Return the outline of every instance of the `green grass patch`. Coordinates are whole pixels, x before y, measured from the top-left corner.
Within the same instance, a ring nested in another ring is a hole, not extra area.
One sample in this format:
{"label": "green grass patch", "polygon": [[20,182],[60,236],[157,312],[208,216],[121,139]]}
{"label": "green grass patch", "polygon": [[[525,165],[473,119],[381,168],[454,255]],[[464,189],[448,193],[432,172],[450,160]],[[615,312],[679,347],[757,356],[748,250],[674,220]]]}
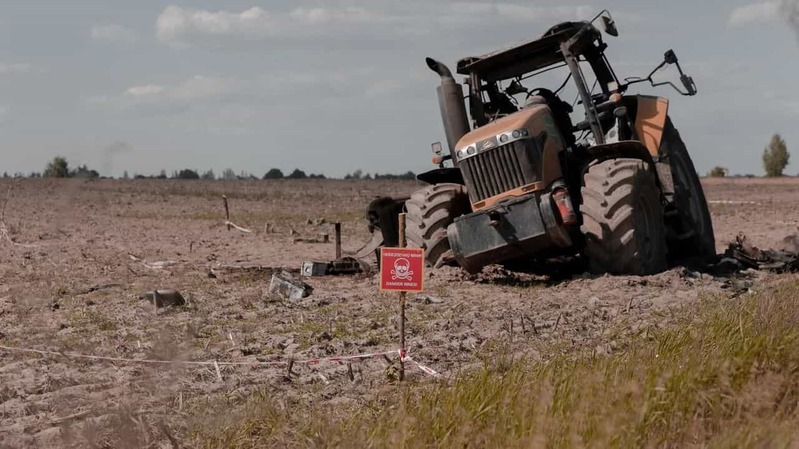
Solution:
{"label": "green grass patch", "polygon": [[491,447],[514,448],[541,447],[793,447],[799,440],[799,282],[792,281],[740,299],[708,297],[678,313],[677,324],[669,328],[651,330],[623,341],[619,352],[600,356],[592,352],[550,353],[543,362],[516,359],[498,350],[482,369],[464,373],[448,383],[408,383],[390,395],[350,409],[314,407],[305,403],[287,407],[265,394],[251,396],[240,412],[192,431],[193,446],[238,448],[292,446],[337,447]]}

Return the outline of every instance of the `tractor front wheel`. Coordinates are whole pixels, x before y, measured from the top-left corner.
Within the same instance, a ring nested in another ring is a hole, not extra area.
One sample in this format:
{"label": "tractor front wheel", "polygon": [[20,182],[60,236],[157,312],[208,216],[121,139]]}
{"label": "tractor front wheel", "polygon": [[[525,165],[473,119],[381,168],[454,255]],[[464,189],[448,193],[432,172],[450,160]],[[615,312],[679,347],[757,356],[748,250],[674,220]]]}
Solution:
{"label": "tractor front wheel", "polygon": [[590,270],[596,273],[643,275],[656,273],[666,269],[666,232],[659,190],[655,182],[655,174],[650,171],[646,163],[640,160],[621,158],[598,162],[589,167],[583,178],[581,213],[583,220],[581,229],[585,237],[584,255],[588,258]]}
{"label": "tractor front wheel", "polygon": [[437,267],[454,262],[447,234],[447,228],[455,218],[466,213],[470,212],[470,205],[465,186],[458,184],[442,183],[426,187],[413,193],[405,205],[407,213],[406,218],[406,235],[410,246],[423,248],[426,261],[430,266]]}

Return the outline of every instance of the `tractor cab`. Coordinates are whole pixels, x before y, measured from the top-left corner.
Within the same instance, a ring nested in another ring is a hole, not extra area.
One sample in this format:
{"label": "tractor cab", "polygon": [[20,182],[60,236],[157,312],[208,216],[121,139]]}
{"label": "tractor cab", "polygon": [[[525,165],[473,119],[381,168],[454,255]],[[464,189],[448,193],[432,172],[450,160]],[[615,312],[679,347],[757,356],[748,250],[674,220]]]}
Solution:
{"label": "tractor cab", "polygon": [[[532,105],[545,104],[551,109],[563,134],[571,134],[573,127],[570,116],[573,111],[572,104],[559,96],[573,77],[578,86],[585,83],[586,77],[582,70],[586,62],[592,70],[599,92],[591,95],[593,102],[600,103],[607,100],[612,92],[618,90],[619,83],[604,54],[607,45],[603,42],[601,32],[588,22],[564,22],[549,29],[542,37],[510,48],[497,51],[482,56],[462,58],[457,64],[457,73],[467,76],[468,104],[474,127],[479,127]],[[557,87],[549,88],[537,83],[544,75],[559,70],[568,72],[566,79]],[[576,69],[577,75],[569,71],[566,55],[577,60]]]}

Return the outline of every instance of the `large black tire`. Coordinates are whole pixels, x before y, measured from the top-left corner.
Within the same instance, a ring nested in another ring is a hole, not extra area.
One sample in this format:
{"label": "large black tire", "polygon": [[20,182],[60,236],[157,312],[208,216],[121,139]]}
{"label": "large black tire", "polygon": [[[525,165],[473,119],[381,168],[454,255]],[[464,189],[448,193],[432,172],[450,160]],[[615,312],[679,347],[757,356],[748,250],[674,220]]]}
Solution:
{"label": "large black tire", "polygon": [[425,249],[425,259],[430,266],[437,267],[454,262],[447,235],[447,228],[455,218],[471,211],[470,204],[465,186],[457,184],[442,183],[426,187],[413,193],[405,205],[407,213],[406,218],[406,235],[410,246],[419,247]]}
{"label": "large black tire", "polygon": [[666,232],[659,190],[655,182],[655,175],[648,170],[646,163],[640,160],[620,158],[599,162],[589,167],[583,178],[581,213],[583,220],[581,229],[586,239],[583,253],[588,260],[590,270],[595,273],[644,275],[656,273],[666,269]]}
{"label": "large black tire", "polygon": [[716,255],[715,238],[710,214],[700,181],[686,147],[670,118],[667,118],[657,162],[661,182],[667,202],[668,249],[670,261],[675,262],[686,259],[693,259],[704,263]]}

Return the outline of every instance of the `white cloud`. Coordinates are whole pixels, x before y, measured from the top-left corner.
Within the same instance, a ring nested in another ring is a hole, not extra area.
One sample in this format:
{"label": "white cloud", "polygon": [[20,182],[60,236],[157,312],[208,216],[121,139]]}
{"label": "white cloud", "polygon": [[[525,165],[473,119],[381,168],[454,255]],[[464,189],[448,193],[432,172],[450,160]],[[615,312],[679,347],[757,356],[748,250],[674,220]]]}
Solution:
{"label": "white cloud", "polygon": [[769,1],[750,4],[733,9],[728,18],[728,25],[732,27],[743,26],[751,24],[770,22],[779,19],[782,8],[782,1]]}
{"label": "white cloud", "polygon": [[[179,111],[181,107],[189,106],[198,102],[229,98],[233,96],[244,92],[243,84],[231,78],[221,78],[196,75],[174,85],[147,84],[137,85],[126,88],[120,94],[95,96],[87,99],[90,104],[109,106],[122,109],[141,106],[148,107],[159,105],[174,111]],[[160,111],[165,109],[156,109]]]}
{"label": "white cloud", "polygon": [[303,36],[320,34],[319,26],[335,26],[365,24],[375,24],[391,20],[387,15],[359,7],[331,8],[318,7],[312,8],[299,7],[286,12],[272,13],[259,7],[254,7],[237,13],[223,10],[215,11],[187,8],[172,5],[165,8],[156,20],[156,33],[159,40],[175,45],[187,45],[189,41],[205,36],[212,37],[263,38],[288,35]]}
{"label": "white cloud", "polygon": [[339,10],[326,8],[296,8],[289,13],[289,17],[295,21],[311,25],[318,24],[338,23],[343,24],[372,23],[389,21],[389,17],[383,14],[358,7],[348,7]]}
{"label": "white cloud", "polygon": [[[209,38],[235,37],[245,39],[298,38],[351,35],[371,31],[366,37],[391,33],[407,37],[408,32],[415,30],[429,31],[440,25],[459,27],[480,25],[484,28],[502,26],[510,22],[554,22],[562,20],[584,20],[592,18],[597,11],[596,7],[583,5],[571,6],[535,6],[518,3],[470,2],[441,2],[404,4],[391,2],[367,7],[298,7],[288,11],[269,11],[255,6],[242,12],[216,11],[169,6],[164,9],[156,20],[156,34],[160,41],[179,47],[190,45]],[[628,18],[633,14],[621,14]]]}
{"label": "white cloud", "polygon": [[258,7],[254,7],[239,13],[224,11],[213,12],[205,10],[186,8],[172,5],[165,8],[158,17],[156,23],[156,32],[159,39],[165,42],[181,42],[183,38],[195,35],[211,35],[224,36],[247,35],[263,35],[271,31],[274,25],[268,12]]}
{"label": "white cloud", "polygon": [[134,86],[129,88],[124,92],[123,96],[138,97],[156,95],[160,93],[164,90],[164,86],[149,84],[148,85]]}
{"label": "white cloud", "polygon": [[191,112],[206,114],[226,108],[237,111],[253,106],[261,110],[295,103],[298,96],[313,96],[316,100],[348,98],[361,95],[376,96],[394,94],[416,80],[382,80],[375,82],[377,68],[351,66],[338,70],[328,70],[316,72],[274,71],[249,78],[218,77],[197,75],[174,83],[142,83],[125,88],[116,93],[86,97],[84,101],[91,105],[119,112],[127,112],[145,116],[179,115]]}
{"label": "white cloud", "polygon": [[196,75],[172,89],[168,90],[166,93],[169,98],[180,101],[192,101],[216,98],[238,93],[240,91],[238,82],[229,78],[218,78]]}
{"label": "white cloud", "polygon": [[138,36],[136,32],[123,26],[116,24],[106,24],[104,25],[96,25],[91,28],[90,33],[93,40],[115,43],[132,44],[138,40]]}
{"label": "white cloud", "polygon": [[33,71],[33,67],[27,63],[0,63],[0,75],[15,74],[25,74],[29,73]]}
{"label": "white cloud", "polygon": [[554,6],[548,7],[527,5],[511,3],[456,2],[451,5],[453,13],[463,15],[473,16],[478,19],[483,19],[493,17],[498,19],[525,22],[556,21],[561,20],[590,20],[596,13],[596,8],[589,6]]}

